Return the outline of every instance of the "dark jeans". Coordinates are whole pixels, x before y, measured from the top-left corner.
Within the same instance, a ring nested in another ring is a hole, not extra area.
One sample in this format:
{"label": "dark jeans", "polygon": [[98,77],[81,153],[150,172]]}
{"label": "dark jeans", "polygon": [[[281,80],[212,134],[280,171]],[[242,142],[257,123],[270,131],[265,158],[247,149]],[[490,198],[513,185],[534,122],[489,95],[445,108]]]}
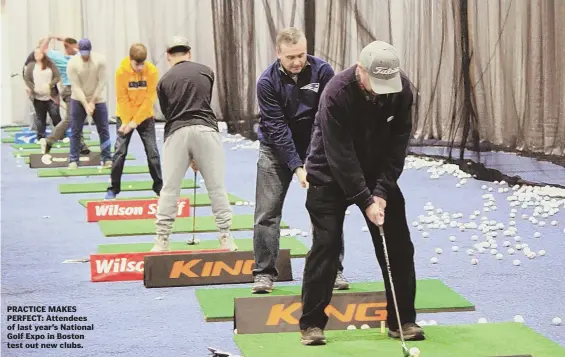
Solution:
{"label": "dark jeans", "polygon": [[37,134],[37,140],[41,139],[46,137],[47,117],[48,113],[55,127],[61,121],[61,117],[59,111],[59,105],[54,101],[50,99],[48,100],[40,100],[34,99],[33,103],[35,114],[35,127]]}
{"label": "dark jeans", "polygon": [[[111,175],[111,185],[107,188],[118,195],[121,190],[121,179],[130,141],[134,131],[137,130],[144,147],[148,163],[150,174],[153,180],[153,185],[152,190],[159,195],[163,185],[160,157],[158,150],[156,137],[155,122],[154,118],[148,118],[126,135],[118,134],[115,144],[115,149],[112,166]],[[121,119],[117,117],[116,126],[117,131],[122,125]]]}
{"label": "dark jeans", "polygon": [[[264,274],[269,274],[275,276],[279,276],[275,266],[278,257],[280,246],[280,226],[284,201],[290,184],[293,178],[293,174],[286,165],[281,163],[272,149],[261,144],[257,166],[256,193],[256,199],[253,242],[254,246],[255,264],[253,275]],[[336,266],[339,271],[343,271],[342,261],[343,259],[343,243],[340,252],[336,258]]]}
{"label": "dark jeans", "polygon": [[[81,141],[84,124],[87,115],[86,111],[80,102],[73,99],[71,99],[70,115],[71,117],[71,129],[70,150],[69,161],[78,163],[79,159],[79,153],[81,149]],[[108,114],[106,103],[99,103],[94,106],[96,107],[92,116],[96,126],[100,141],[101,157],[102,162],[109,161],[112,159],[111,152],[111,142],[109,133]]]}
{"label": "dark jeans", "polygon": [[[340,189],[334,186],[310,186],[307,194],[306,207],[313,223],[313,244],[306,258],[303,278],[302,293],[303,313],[300,319],[300,328],[316,327],[324,329],[328,320],[325,310],[331,300],[337,268],[337,262],[342,243],[342,236],[345,211],[349,205]],[[415,305],[416,285],[414,261],[414,249],[406,219],[404,198],[399,188],[388,194],[384,228],[394,285],[402,324],[410,322],[414,323],[416,318]],[[371,235],[377,259],[383,275],[387,301],[387,321],[389,328],[395,330],[398,326],[383,249],[382,240],[378,229],[363,213]]]}

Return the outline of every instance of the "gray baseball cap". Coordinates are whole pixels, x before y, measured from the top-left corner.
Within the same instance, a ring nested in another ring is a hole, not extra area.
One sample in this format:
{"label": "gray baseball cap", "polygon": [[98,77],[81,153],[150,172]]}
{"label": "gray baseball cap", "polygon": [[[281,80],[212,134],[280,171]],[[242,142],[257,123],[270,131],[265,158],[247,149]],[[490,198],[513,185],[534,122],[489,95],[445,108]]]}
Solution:
{"label": "gray baseball cap", "polygon": [[171,40],[167,46],[167,51],[168,53],[171,49],[181,47],[186,48],[189,52],[191,49],[191,47],[187,38],[180,36],[174,36]]}
{"label": "gray baseball cap", "polygon": [[369,79],[372,91],[378,94],[382,94],[397,93],[402,91],[402,83],[400,73],[400,61],[395,48],[386,42],[380,41],[374,41],[362,49],[359,58],[359,62],[363,68],[369,73]]}

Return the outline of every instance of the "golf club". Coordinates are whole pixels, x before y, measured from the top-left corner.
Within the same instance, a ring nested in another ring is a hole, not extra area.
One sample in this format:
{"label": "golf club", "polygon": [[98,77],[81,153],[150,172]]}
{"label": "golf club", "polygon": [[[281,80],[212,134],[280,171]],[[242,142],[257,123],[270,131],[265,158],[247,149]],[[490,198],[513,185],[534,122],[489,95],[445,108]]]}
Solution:
{"label": "golf club", "polygon": [[194,183],[193,192],[194,202],[192,203],[193,209],[193,217],[192,232],[192,236],[186,243],[189,245],[194,245],[199,243],[195,238],[195,232],[196,212],[196,196],[197,176],[197,172],[195,169],[194,174]]}
{"label": "golf club", "polygon": [[382,238],[383,248],[385,258],[387,267],[388,275],[392,293],[398,326],[402,345],[402,349],[404,357],[410,357],[410,353],[406,345],[402,329],[402,325],[399,313],[395,291],[391,271],[389,258],[387,248],[384,230],[383,225],[378,225],[379,231]]}

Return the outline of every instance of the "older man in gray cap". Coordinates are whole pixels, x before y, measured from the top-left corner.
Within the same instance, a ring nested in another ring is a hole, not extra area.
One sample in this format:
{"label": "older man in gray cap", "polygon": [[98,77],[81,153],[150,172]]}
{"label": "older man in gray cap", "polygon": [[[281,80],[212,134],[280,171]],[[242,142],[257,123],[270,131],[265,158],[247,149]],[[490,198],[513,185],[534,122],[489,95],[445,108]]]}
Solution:
{"label": "older man in gray cap", "polygon": [[[328,321],[325,309],[330,302],[342,244],[344,215],[347,207],[354,204],[360,208],[369,227],[376,255],[384,277],[387,301],[389,337],[400,338],[400,327],[406,340],[424,340],[423,330],[415,323],[416,316],[415,305],[416,284],[414,262],[414,249],[406,219],[404,198],[396,181],[402,173],[412,126],[411,109],[413,101],[413,95],[408,78],[401,72],[398,55],[394,47],[381,41],[374,41],[361,51],[358,63],[338,74],[328,83],[321,98],[318,113],[315,120],[310,153],[306,161],[307,178],[310,186],[307,194],[306,207],[310,215],[313,227],[313,243],[305,264],[302,293],[303,311],[300,321],[302,336],[301,342],[306,345],[317,345],[326,343],[323,331]],[[397,320],[382,241],[379,232],[379,226],[383,226],[386,236],[394,285],[397,296],[401,327]]]}
{"label": "older man in gray cap", "polygon": [[157,93],[161,109],[166,121],[164,135],[163,158],[162,172],[163,176],[163,184],[158,204],[156,227],[157,236],[153,251],[169,251],[169,239],[176,216],[178,199],[180,195],[181,183],[189,167],[201,172],[211,201],[212,212],[215,217],[217,227],[220,232],[219,238],[220,248],[233,250],[237,249],[230,233],[232,218],[232,212],[225,186],[225,159],[216,116],[211,107],[211,100],[214,81],[214,72],[207,66],[191,61],[191,47],[186,38],[176,36],[167,47],[167,59],[171,68],[166,72],[157,85]]}

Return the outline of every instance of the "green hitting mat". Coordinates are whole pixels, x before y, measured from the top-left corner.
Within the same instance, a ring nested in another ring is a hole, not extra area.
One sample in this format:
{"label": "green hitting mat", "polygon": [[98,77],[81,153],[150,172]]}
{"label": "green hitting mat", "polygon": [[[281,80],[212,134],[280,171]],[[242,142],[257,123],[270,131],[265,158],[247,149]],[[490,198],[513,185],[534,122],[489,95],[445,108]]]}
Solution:
{"label": "green hitting mat", "polygon": [[[90,182],[88,183],[82,183],[60,184],[58,187],[60,193],[63,194],[92,193],[106,193],[110,182]],[[142,181],[122,181],[121,186],[121,191],[152,191],[153,180],[144,180]],[[183,189],[199,188],[199,185],[195,184],[194,180],[188,179],[183,179],[181,187]]]}
{"label": "green hitting mat", "polygon": [[2,128],[3,131],[9,133],[18,132],[22,131],[26,128],[29,128],[29,126],[10,126]]}
{"label": "green hitting mat", "polygon": [[[416,347],[421,351],[420,357],[490,357],[499,356],[530,355],[536,357],[548,357],[565,356],[565,350],[554,342],[540,335],[523,324],[513,323],[495,323],[466,325],[434,326],[424,326],[426,340],[415,342],[407,341],[408,348]],[[400,341],[388,338],[386,331],[383,335],[379,329],[370,329],[362,330],[352,330],[326,331],[327,346],[304,346],[300,344],[300,333],[279,333],[234,335],[234,339],[242,354],[246,357],[286,357],[290,356],[311,357],[389,357],[402,356]]]}
{"label": "green hitting mat", "polygon": [[[155,219],[141,219],[137,220],[115,220],[99,221],[98,223],[105,237],[145,235],[152,235],[156,234]],[[173,233],[184,233],[213,232],[217,230],[214,216],[198,216],[196,220],[195,230],[193,232],[192,225],[193,217],[181,218],[176,218],[173,228]],[[231,230],[252,230],[254,225],[254,215],[233,215]],[[287,223],[281,222],[281,228],[288,228]]]}
{"label": "green hitting mat", "polygon": [[[12,153],[14,157],[28,157],[33,154],[42,154],[41,150],[39,149],[29,149],[27,150],[14,150]],[[69,147],[64,147],[66,148],[52,148],[49,153],[67,153],[71,152]],[[88,148],[93,152],[100,152],[100,148],[99,145],[96,146]],[[111,150],[111,152],[114,152],[114,148],[112,145]]]}
{"label": "green hitting mat", "polygon": [[[14,144],[15,142],[15,137],[8,137],[6,138],[2,138],[2,143],[9,143]],[[90,135],[86,135],[85,137],[84,135],[84,139],[88,140],[87,141],[91,140],[91,136]],[[57,143],[56,145],[58,145]]]}
{"label": "green hitting mat", "polygon": [[[116,243],[114,244],[110,244],[98,245],[98,254],[129,253],[136,253],[149,252],[153,246],[153,243],[140,243],[122,244]],[[290,256],[296,258],[305,257],[309,249],[295,237],[281,237],[280,242],[280,249],[290,249]],[[170,249],[174,251],[219,249],[219,242],[216,240],[201,240],[199,244],[195,245],[189,245],[182,241],[175,241],[170,243]],[[244,239],[235,239],[239,251],[253,251],[253,240],[249,238]],[[227,302],[232,303],[232,316],[233,314],[233,299]]]}
{"label": "green hitting mat", "polygon": [[[135,158],[132,154],[128,154],[126,157],[126,160],[135,160]],[[22,157],[24,158],[24,162],[27,164],[29,164],[30,160],[30,157],[28,156],[24,156],[26,157]],[[54,153],[54,150],[52,150],[50,151]]]}
{"label": "green hitting mat", "polygon": [[[194,195],[195,194],[185,195],[181,195],[180,198],[189,198],[191,207],[210,206],[212,201],[209,198],[207,193],[202,193]],[[155,196],[144,196],[142,197],[120,197],[116,200],[140,200],[155,199]],[[82,206],[86,207],[88,202],[108,202],[103,199],[82,199],[78,201]],[[227,195],[229,201],[232,205],[239,201],[245,201],[239,197],[229,193]]]}
{"label": "green hitting mat", "polygon": [[[276,285],[271,294],[267,295],[262,295],[252,294],[250,287],[242,288],[196,289],[196,296],[199,301],[205,317],[207,321],[226,321],[233,320],[234,316],[234,299],[242,297],[250,297],[259,299],[266,296],[276,296],[301,295],[301,285]],[[416,308],[419,312],[448,311],[468,311],[474,309],[474,305],[440,281],[436,279],[425,279],[417,281]],[[350,283],[350,290],[340,291],[335,289],[334,294],[348,293],[365,292],[385,291],[384,282],[365,282],[361,283]]]}
{"label": "green hitting mat", "polygon": [[[32,143],[28,144],[11,144],[12,148],[17,149],[21,149],[25,150],[30,149],[41,149],[40,144],[36,143]],[[89,141],[85,141],[86,145],[90,147],[99,146],[100,144],[101,143],[97,140],[87,140]],[[70,147],[70,143],[68,142],[58,142],[52,147],[55,148],[59,148]]]}
{"label": "green hitting mat", "polygon": [[[81,176],[87,176],[110,175],[111,168],[84,167],[79,166],[77,169],[59,168],[55,168],[37,169],[38,177],[58,177]],[[149,173],[149,169],[147,165],[141,165],[137,166],[125,166],[122,174],[138,174]]]}

